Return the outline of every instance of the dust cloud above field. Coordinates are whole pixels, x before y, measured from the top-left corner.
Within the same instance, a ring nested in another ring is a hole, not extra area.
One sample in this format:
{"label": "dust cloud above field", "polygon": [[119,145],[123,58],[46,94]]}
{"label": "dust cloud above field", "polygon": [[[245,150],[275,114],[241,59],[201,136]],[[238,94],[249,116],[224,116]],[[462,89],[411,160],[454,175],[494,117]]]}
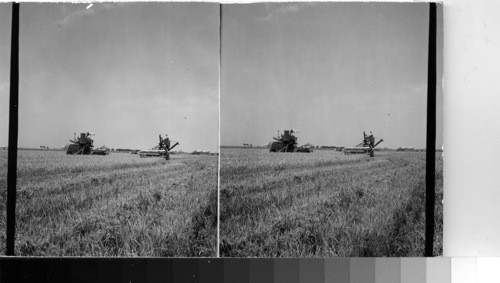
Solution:
{"label": "dust cloud above field", "polygon": [[[157,144],[158,134],[168,134],[172,140],[180,142],[179,151],[205,150],[218,151],[219,6],[215,4],[197,3],[97,3],[87,9],[88,4],[50,3],[21,3],[20,8],[20,38],[19,147],[60,147],[73,138],[73,133],[95,132],[95,146],[105,145],[111,148],[130,148],[134,149],[151,148]],[[0,36],[4,39],[0,43],[0,101],[1,109],[0,126],[7,130],[8,108],[11,4],[0,4],[1,19]],[[0,146],[7,146],[7,132],[0,133]]]}
{"label": "dust cloud above field", "polygon": [[[263,145],[272,140],[279,130],[291,129],[298,130],[299,144],[354,146],[363,140],[362,131],[372,131],[376,137],[385,139],[381,147],[399,148],[404,147],[425,148],[426,139],[427,83],[428,6],[424,3],[261,3],[246,5],[223,5],[221,75],[221,145],[240,145],[244,144]],[[438,16],[438,50],[437,149],[442,147],[442,91],[441,87],[442,67],[442,16]]]}

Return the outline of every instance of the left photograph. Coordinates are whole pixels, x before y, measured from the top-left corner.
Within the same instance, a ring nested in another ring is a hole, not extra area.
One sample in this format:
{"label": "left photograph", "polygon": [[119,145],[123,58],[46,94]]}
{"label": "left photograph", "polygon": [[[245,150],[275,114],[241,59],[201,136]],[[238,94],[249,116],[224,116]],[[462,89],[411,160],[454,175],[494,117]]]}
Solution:
{"label": "left photograph", "polygon": [[[19,126],[17,160],[17,187],[15,255],[22,256],[187,257],[216,257],[217,233],[217,193],[219,86],[219,5],[207,3],[97,3],[91,4],[21,3],[19,38]],[[5,254],[6,238],[6,186],[8,149],[10,53],[12,3],[1,3],[0,8],[0,191],[0,254]]]}

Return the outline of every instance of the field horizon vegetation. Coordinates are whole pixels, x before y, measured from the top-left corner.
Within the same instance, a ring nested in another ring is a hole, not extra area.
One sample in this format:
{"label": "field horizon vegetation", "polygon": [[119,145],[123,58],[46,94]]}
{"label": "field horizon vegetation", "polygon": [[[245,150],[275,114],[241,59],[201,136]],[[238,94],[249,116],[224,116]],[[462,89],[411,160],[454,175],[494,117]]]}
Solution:
{"label": "field horizon vegetation", "polygon": [[[366,155],[348,155],[332,150],[316,150],[312,153],[271,153],[264,149],[220,148],[220,256],[225,257],[355,257],[363,256],[378,257],[392,257],[423,256],[425,236],[425,152],[380,151],[372,159]],[[442,153],[436,152],[436,194],[434,255],[442,255],[443,187],[443,164]]]}
{"label": "field horizon vegetation", "polygon": [[[66,155],[63,151],[43,150],[18,150],[18,164],[15,254],[19,256],[100,256],[195,257],[216,256],[217,192],[217,156],[203,155],[172,155],[169,161],[159,158],[141,158],[137,155],[122,153],[112,153],[107,156],[78,156]],[[0,229],[0,253],[5,254],[7,150],[1,150],[0,155]]]}

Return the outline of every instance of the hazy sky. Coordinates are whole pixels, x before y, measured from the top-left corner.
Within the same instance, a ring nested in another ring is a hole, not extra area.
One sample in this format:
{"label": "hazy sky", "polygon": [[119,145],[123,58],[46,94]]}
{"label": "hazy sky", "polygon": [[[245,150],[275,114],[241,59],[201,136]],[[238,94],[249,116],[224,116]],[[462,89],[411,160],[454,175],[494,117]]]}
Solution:
{"label": "hazy sky", "polygon": [[[73,133],[90,131],[95,133],[95,145],[126,148],[149,148],[156,145],[159,134],[168,133],[171,139],[180,142],[180,149],[188,151],[197,150],[218,151],[219,71],[219,8],[218,4],[198,3],[145,3],[95,4],[87,10],[88,4],[47,4],[21,3],[20,14],[20,80],[19,147],[61,146],[73,138]],[[0,7],[0,125],[0,147],[8,144],[8,118],[11,4],[2,3]]]}
{"label": "hazy sky", "polygon": [[[299,131],[299,142],[323,145],[355,145],[361,141],[363,131],[373,131],[376,137],[384,138],[383,147],[425,147],[427,73],[428,5],[408,3],[262,3],[258,4],[223,6],[221,85],[221,145],[262,144],[272,140],[278,130],[295,129]],[[218,133],[219,5],[204,3],[159,3],[95,4],[87,10],[88,4],[46,4],[22,3],[21,8],[20,59],[20,120],[19,147],[62,146],[77,132],[91,131],[96,133],[95,144],[113,147],[146,148],[156,145],[158,134],[168,133],[171,139],[181,143],[180,149],[188,151],[196,149],[216,151]],[[11,3],[1,3],[0,8],[0,128],[0,146],[7,145],[8,119]],[[442,10],[438,9],[438,84],[442,75]],[[438,90],[438,148],[442,142],[442,92],[440,84]]]}
{"label": "hazy sky", "polygon": [[[346,3],[262,3],[245,5],[224,5],[222,13],[221,118],[221,145],[241,145],[245,143],[262,145],[272,140],[279,130],[298,129],[299,144],[310,143],[314,144],[351,146],[362,142],[362,131],[373,131],[374,135],[385,140],[381,147],[410,147],[425,148],[426,137],[428,25],[429,10],[428,4]],[[442,67],[442,8],[438,12],[438,101],[437,146],[442,147],[442,91],[441,87]]]}

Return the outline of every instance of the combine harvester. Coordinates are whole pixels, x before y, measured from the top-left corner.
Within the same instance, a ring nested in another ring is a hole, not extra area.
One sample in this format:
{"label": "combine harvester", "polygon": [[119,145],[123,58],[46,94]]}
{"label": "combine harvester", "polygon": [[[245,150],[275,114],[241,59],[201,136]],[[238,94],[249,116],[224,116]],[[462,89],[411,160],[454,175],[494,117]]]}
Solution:
{"label": "combine harvester", "polygon": [[160,133],[159,138],[159,145],[150,150],[143,150],[139,151],[139,154],[141,158],[146,157],[165,157],[166,161],[170,159],[170,151],[176,146],[180,144],[177,142],[172,146],[170,146],[170,140],[167,135],[166,135],[165,139],[162,138]]}
{"label": "combine harvester", "polygon": [[294,134],[294,130],[285,130],[283,135],[280,135],[278,130],[278,136],[277,138],[273,137],[274,141],[275,142],[270,142],[270,152],[304,152],[309,153],[313,150],[309,147],[303,147],[305,146],[298,147],[297,144],[297,138]]}
{"label": "combine harvester", "polygon": [[369,157],[374,157],[374,155],[375,147],[382,142],[383,142],[383,139],[380,139],[376,144],[375,142],[375,138],[371,132],[369,136],[368,137],[364,131],[363,133],[364,137],[363,142],[359,144],[354,147],[345,147],[343,150],[345,155],[346,154],[367,153],[371,156]]}
{"label": "combine harvester", "polygon": [[77,139],[75,132],[74,136],[74,140],[70,140],[71,144],[66,144],[65,148],[66,154],[77,155],[108,155],[110,152],[103,147],[93,150],[93,141],[91,137],[93,133],[88,132],[86,133],[81,133]]}

